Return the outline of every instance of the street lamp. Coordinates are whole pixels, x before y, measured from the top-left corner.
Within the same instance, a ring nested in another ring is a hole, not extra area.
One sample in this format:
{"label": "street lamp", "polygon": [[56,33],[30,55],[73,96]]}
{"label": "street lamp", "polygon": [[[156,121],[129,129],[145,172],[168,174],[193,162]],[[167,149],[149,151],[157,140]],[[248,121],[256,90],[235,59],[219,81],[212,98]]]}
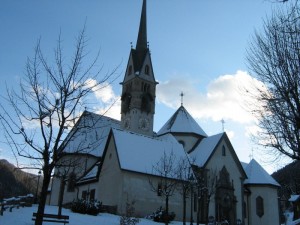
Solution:
{"label": "street lamp", "polygon": [[38,179],[36,191],[36,195],[34,196],[36,196],[36,200],[35,203],[39,202],[38,201],[38,195],[39,183],[41,174],[41,170],[39,170],[38,175]]}

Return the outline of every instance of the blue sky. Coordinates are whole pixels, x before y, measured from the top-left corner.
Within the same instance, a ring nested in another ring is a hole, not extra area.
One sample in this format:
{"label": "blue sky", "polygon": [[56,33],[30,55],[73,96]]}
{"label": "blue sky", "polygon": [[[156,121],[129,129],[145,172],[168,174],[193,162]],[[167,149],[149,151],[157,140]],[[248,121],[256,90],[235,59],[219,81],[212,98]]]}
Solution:
{"label": "blue sky", "polygon": [[[241,105],[244,101],[236,90],[240,85],[244,85],[249,77],[244,54],[255,29],[260,30],[264,19],[273,10],[281,5],[264,0],[147,0],[147,9],[148,39],[152,56],[152,61],[156,79],[160,83],[157,88],[157,102],[155,118],[155,131],[159,130],[180,105],[180,91],[185,93],[183,103],[186,108],[196,119],[202,128],[210,135],[222,132],[221,118],[225,120],[225,128],[241,161],[249,162],[249,155],[253,153],[254,157],[269,171],[277,170],[278,166],[265,163],[258,148],[251,143],[248,134],[253,126],[253,122],[249,115],[242,109]],[[88,42],[87,48],[93,57],[100,48],[100,64],[104,66],[103,72],[109,71],[120,65],[118,72],[121,76],[106,93],[98,96],[99,104],[92,106],[89,110],[100,112],[102,107],[107,107],[111,100],[118,98],[121,92],[121,88],[119,84],[122,80],[130,49],[130,41],[135,47],[139,23],[142,0],[109,0],[69,1],[65,0],[41,1],[28,0],[24,1],[1,0],[0,15],[0,75],[1,79],[0,88],[0,94],[5,96],[5,85],[12,87],[24,76],[26,59],[33,56],[33,50],[37,40],[41,38],[42,49],[49,59],[53,59],[53,51],[60,31],[62,38],[66,58],[70,57],[74,46],[75,37],[86,23]],[[0,142],[0,158],[12,158],[6,145]],[[110,113],[115,117],[119,117],[120,108],[117,103]]]}

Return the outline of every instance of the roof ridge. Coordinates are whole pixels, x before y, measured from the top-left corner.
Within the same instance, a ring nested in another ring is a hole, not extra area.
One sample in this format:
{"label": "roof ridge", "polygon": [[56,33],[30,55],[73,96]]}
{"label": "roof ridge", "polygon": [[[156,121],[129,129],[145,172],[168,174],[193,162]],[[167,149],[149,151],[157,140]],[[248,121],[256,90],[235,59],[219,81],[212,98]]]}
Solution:
{"label": "roof ridge", "polygon": [[115,130],[123,132],[130,134],[134,134],[133,135],[145,137],[150,139],[161,140],[158,136],[151,136],[139,133],[133,132],[134,131],[125,130],[121,128],[112,128],[112,130]]}

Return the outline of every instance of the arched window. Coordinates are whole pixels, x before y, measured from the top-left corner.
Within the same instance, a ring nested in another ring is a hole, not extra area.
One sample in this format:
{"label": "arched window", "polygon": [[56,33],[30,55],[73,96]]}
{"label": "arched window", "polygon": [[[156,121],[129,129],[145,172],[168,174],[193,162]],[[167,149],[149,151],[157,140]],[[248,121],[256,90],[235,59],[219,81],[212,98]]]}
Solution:
{"label": "arched window", "polygon": [[224,145],[222,147],[222,156],[226,156],[226,149]]}
{"label": "arched window", "polygon": [[263,198],[260,196],[259,195],[256,199],[256,212],[257,216],[262,217],[264,214],[264,205]]}
{"label": "arched window", "polygon": [[149,66],[147,64],[145,67],[145,74],[149,75]]}

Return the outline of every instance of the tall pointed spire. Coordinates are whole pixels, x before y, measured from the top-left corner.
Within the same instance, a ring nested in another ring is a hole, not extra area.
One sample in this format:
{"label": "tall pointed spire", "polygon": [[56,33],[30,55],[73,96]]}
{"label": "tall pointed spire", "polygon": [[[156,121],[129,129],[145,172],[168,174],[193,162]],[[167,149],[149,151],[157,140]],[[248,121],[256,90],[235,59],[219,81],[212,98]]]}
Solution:
{"label": "tall pointed spire", "polygon": [[158,84],[155,80],[151,59],[151,55],[148,46],[147,39],[146,0],[143,0],[138,34],[136,45],[136,48],[131,48],[127,67],[122,85],[121,110],[121,118],[122,128],[145,135],[153,136],[153,130],[155,107],[156,85]]}
{"label": "tall pointed spire", "polygon": [[147,44],[148,46],[147,39],[147,29],[146,12],[146,0],[143,0],[143,4],[142,9],[140,23],[138,37],[136,45],[136,51],[143,50],[147,49]]}

